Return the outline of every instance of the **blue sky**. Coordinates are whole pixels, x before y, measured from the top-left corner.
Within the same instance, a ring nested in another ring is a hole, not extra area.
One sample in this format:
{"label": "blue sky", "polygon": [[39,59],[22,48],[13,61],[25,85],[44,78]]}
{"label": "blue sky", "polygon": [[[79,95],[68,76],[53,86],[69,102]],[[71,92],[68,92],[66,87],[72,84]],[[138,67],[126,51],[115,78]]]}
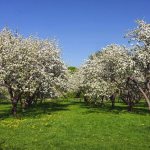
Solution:
{"label": "blue sky", "polygon": [[77,66],[83,63],[86,58],[92,53],[104,47],[108,44],[114,43],[121,44],[127,44],[129,40],[122,38],[127,31],[136,27],[135,20],[138,19],[143,19],[148,22],[150,22],[150,0],[23,0],[0,0],[0,29],[6,26],[14,30],[19,30],[17,31],[25,36],[33,35],[37,35],[41,38],[56,38],[59,42],[59,44],[62,49],[62,56],[64,60],[68,65]]}

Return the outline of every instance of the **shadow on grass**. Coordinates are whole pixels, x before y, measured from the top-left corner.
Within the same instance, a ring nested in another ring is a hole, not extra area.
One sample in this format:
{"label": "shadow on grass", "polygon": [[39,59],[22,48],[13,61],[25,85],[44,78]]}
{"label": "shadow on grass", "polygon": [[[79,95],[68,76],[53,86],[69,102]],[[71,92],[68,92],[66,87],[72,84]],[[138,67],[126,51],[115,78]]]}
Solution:
{"label": "shadow on grass", "polygon": [[150,114],[150,112],[144,102],[142,102],[133,107],[133,110],[129,112],[128,109],[128,107],[122,103],[116,103],[115,108],[114,106],[113,110],[110,103],[106,103],[104,106],[100,106],[90,105],[83,102],[76,102],[76,104],[80,105],[81,108],[84,108],[88,110],[83,113],[84,114],[97,113],[112,113],[110,114],[114,113],[112,114],[126,113],[130,113],[134,114],[145,115]]}
{"label": "shadow on grass", "polygon": [[[113,110],[111,107],[111,105],[110,103],[106,103],[105,106],[100,107],[100,106],[89,105],[83,102],[84,101],[70,100],[71,101],[61,102],[57,102],[47,101],[41,104],[34,105],[31,107],[25,110],[25,112],[22,112],[21,109],[18,109],[18,118],[27,117],[33,118],[37,118],[44,114],[50,115],[55,112],[62,111],[72,111],[67,108],[71,105],[75,105],[80,107],[78,108],[84,108],[85,110],[85,111],[81,113],[85,115],[87,114],[94,113],[109,113],[114,114],[127,113],[131,113],[135,114],[144,115],[150,114],[150,113],[146,106],[145,107],[145,103],[142,102],[138,104],[134,107],[132,112],[128,112],[128,110],[127,106],[121,103],[116,103],[116,104]],[[4,103],[0,103],[0,105],[2,104],[2,106],[0,110],[0,119],[4,119],[10,117],[12,117],[12,115],[10,115],[11,110],[11,106],[10,103]]]}
{"label": "shadow on grass", "polygon": [[[69,111],[68,106],[72,104],[68,102],[68,103],[51,102],[47,101],[49,102],[46,102],[39,104],[34,105],[27,109],[26,108],[24,112],[23,113],[19,106],[18,111],[17,118],[28,117],[35,118],[40,117],[40,115],[46,114],[50,115],[55,112],[60,111]],[[3,103],[1,108],[0,109],[0,119],[6,119],[4,118],[12,117],[11,112],[11,106],[9,102],[7,105]],[[7,107],[4,106],[6,105]],[[0,104],[1,106],[1,102]]]}
{"label": "shadow on grass", "polygon": [[9,102],[0,102],[0,119],[2,119],[7,118],[11,116],[10,113],[11,115],[11,103]]}
{"label": "shadow on grass", "polygon": [[35,105],[26,110],[23,114],[22,112],[23,116],[36,118],[37,117],[40,115],[46,114],[50,115],[55,112],[60,111],[69,111],[68,107],[70,104],[71,103],[62,104],[64,103],[52,102],[43,102],[45,103]]}
{"label": "shadow on grass", "polygon": [[6,105],[11,104],[11,103],[7,101],[5,102],[0,102],[0,105]]}
{"label": "shadow on grass", "polygon": [[12,116],[10,110],[0,110],[0,120],[2,120],[6,118],[8,118]]}

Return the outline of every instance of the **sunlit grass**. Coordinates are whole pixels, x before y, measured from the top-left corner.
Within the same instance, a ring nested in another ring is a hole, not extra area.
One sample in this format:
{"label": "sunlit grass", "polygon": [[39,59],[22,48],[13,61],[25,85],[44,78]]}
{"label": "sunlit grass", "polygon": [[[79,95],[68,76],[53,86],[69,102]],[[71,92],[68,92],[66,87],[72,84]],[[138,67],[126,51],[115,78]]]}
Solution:
{"label": "sunlit grass", "polygon": [[139,105],[139,112],[138,109],[131,113],[126,111],[126,107],[121,104],[117,104],[116,109],[111,111],[109,107],[106,107],[101,109],[88,107],[82,102],[72,101],[55,103],[51,102],[45,102],[44,104],[36,106],[22,114],[16,120],[11,116],[7,115],[10,110],[10,104],[0,104],[0,145],[1,149],[6,149],[10,150],[23,149],[33,150],[37,149],[42,150],[88,150],[112,150],[110,149],[117,150],[146,150],[150,149],[150,145],[149,141],[150,137],[150,116],[148,112],[145,108],[143,110]]}

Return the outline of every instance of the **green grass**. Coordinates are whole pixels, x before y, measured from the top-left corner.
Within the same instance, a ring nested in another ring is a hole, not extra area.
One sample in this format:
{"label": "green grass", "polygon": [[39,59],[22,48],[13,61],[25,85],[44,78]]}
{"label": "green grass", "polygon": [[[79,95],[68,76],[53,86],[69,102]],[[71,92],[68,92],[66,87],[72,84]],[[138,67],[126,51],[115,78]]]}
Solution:
{"label": "green grass", "polygon": [[87,106],[82,102],[71,100],[72,101],[55,103],[46,101],[43,105],[38,105],[29,110],[18,118],[19,119],[15,119],[11,116],[7,114],[10,112],[10,105],[7,103],[0,103],[0,149],[13,150],[79,150],[146,150],[150,149],[150,116],[147,110],[140,105],[131,113],[127,112],[125,106],[118,104],[114,110],[110,110],[109,106],[101,109],[97,108],[91,108]]}

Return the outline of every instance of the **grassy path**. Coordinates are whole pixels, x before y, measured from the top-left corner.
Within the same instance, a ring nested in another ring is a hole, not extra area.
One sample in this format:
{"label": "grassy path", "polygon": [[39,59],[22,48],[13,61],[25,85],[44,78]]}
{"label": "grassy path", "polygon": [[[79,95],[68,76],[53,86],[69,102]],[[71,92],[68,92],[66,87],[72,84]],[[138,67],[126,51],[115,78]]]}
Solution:
{"label": "grassy path", "polygon": [[129,113],[125,111],[113,111],[109,112],[105,110],[99,110],[96,108],[90,108],[79,102],[72,101],[68,102],[64,102],[58,103],[47,102],[40,106],[31,110],[24,114],[24,116],[19,119],[14,119],[10,116],[7,115],[9,108],[9,104],[0,104],[0,149],[15,150],[76,150],[141,150],[146,150],[150,149],[150,116],[148,113],[142,114],[133,113]]}

